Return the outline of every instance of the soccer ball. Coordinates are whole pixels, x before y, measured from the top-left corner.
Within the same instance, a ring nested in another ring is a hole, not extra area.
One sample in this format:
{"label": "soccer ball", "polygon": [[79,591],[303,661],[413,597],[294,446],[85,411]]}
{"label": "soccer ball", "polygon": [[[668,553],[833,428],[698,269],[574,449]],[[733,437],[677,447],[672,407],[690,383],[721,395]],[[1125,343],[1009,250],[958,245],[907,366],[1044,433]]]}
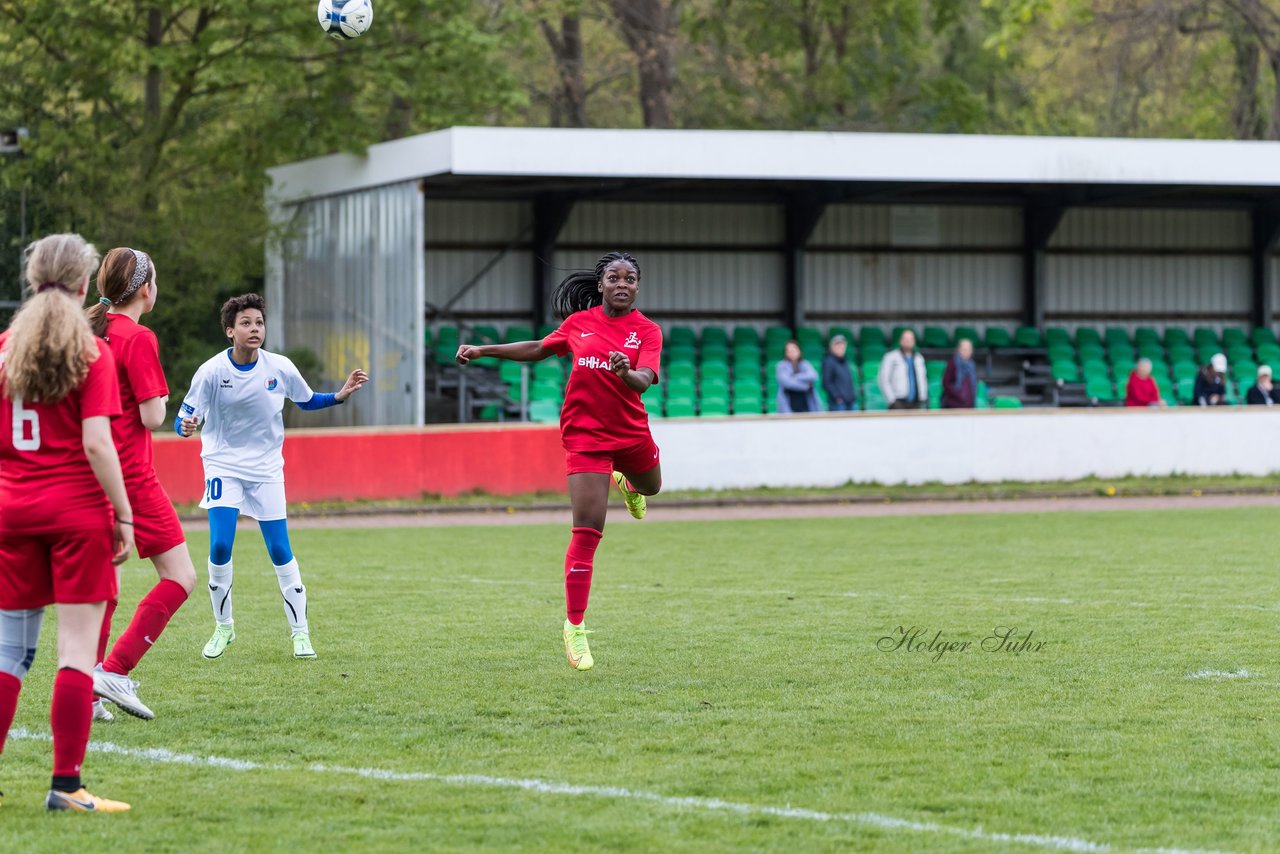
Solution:
{"label": "soccer ball", "polygon": [[372,22],[373,10],[370,0],[320,0],[317,12],[320,25],[335,40],[349,40],[357,38],[367,32]]}

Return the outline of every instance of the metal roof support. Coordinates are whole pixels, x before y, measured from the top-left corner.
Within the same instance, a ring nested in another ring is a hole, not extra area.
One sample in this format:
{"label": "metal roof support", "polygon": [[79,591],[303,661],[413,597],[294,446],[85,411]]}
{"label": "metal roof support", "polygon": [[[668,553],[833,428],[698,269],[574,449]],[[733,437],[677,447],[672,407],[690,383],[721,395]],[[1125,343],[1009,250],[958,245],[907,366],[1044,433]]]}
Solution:
{"label": "metal roof support", "polygon": [[556,275],[554,255],[559,236],[568,220],[574,205],[574,198],[556,194],[542,194],[535,198],[533,205],[533,309],[531,318],[534,330],[548,322],[548,296]]}
{"label": "metal roof support", "polygon": [[1250,255],[1252,296],[1251,305],[1253,326],[1271,327],[1275,311],[1273,257],[1280,231],[1280,203],[1270,202],[1255,207],[1251,212],[1252,238]]}
{"label": "metal roof support", "polygon": [[1060,197],[1044,194],[1029,197],[1023,209],[1023,236],[1022,259],[1023,281],[1023,324],[1039,328],[1044,325],[1044,298],[1045,264],[1048,246],[1067,209],[1067,205]]}
{"label": "metal roof support", "polygon": [[805,248],[826,207],[826,202],[811,194],[789,196],[785,202],[784,217],[785,226],[784,251],[784,312],[786,325],[794,330],[805,323],[804,292],[805,270]]}

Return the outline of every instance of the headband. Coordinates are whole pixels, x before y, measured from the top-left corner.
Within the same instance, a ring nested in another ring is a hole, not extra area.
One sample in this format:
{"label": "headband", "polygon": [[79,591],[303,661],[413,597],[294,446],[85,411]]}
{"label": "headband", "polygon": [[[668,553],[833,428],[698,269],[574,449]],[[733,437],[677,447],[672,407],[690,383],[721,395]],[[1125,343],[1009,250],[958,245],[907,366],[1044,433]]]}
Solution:
{"label": "headband", "polygon": [[130,249],[134,256],[135,262],[135,270],[128,286],[118,299],[113,302],[117,305],[122,304],[128,300],[149,277],[149,260],[146,254],[135,249]]}

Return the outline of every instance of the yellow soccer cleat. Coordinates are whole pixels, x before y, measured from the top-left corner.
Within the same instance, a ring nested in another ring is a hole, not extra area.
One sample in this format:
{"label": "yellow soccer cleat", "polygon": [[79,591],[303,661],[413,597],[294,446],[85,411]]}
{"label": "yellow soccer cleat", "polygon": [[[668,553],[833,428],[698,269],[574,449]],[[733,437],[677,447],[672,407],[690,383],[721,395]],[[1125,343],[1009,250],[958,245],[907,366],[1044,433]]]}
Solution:
{"label": "yellow soccer cleat", "polygon": [[627,481],[623,474],[615,471],[612,476],[624,498],[625,503],[631,516],[637,519],[642,519],[646,516],[647,506],[646,497],[628,488]]}
{"label": "yellow soccer cleat", "polygon": [[583,625],[574,626],[567,618],[564,623],[563,634],[567,660],[574,669],[585,672],[593,667],[593,658],[589,648],[586,636],[588,632]]}
{"label": "yellow soccer cleat", "polygon": [[125,812],[131,809],[129,804],[103,798],[93,795],[83,787],[73,793],[67,793],[54,790],[50,790],[46,799],[46,810],[51,811],[100,812],[108,813]]}

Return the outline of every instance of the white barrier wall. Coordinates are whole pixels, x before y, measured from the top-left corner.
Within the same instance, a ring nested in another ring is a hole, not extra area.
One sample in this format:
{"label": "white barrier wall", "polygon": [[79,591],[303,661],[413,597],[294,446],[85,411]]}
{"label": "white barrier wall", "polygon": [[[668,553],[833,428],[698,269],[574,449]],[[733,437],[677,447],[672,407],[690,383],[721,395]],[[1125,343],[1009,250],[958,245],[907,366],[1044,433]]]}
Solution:
{"label": "white barrier wall", "polygon": [[1214,409],[1188,407],[1163,410],[1114,409],[872,413],[650,422],[663,454],[664,487],[671,489],[751,488],[761,486],[839,486],[848,482],[898,484],[1073,480],[1086,477],[1264,474],[1280,471],[1280,407],[1237,407]]}

